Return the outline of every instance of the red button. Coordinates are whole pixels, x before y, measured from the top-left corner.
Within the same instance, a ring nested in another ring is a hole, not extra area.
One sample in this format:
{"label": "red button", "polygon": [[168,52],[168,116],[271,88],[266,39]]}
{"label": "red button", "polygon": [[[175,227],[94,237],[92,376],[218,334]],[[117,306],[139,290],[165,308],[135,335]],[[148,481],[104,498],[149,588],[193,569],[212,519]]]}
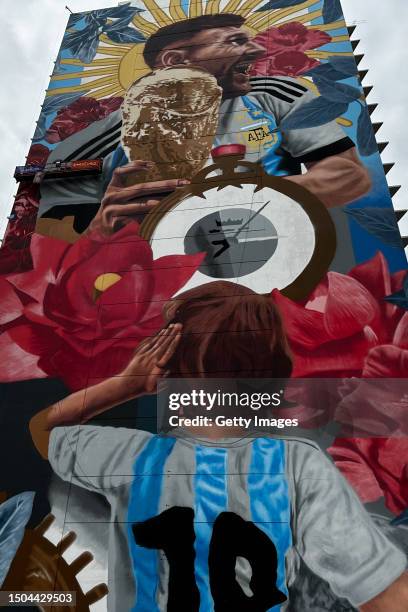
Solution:
{"label": "red button", "polygon": [[246,146],[239,144],[231,144],[227,145],[221,145],[211,150],[211,155],[213,159],[224,156],[231,155],[239,155],[244,156],[246,152]]}

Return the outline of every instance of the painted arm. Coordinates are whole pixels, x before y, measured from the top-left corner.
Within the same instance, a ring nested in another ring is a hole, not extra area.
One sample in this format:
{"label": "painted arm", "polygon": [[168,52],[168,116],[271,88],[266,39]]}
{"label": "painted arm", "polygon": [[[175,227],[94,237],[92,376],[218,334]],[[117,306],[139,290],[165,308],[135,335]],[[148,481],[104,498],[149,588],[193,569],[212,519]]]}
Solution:
{"label": "painted arm", "polygon": [[372,600],[360,606],[360,612],[406,612],[408,609],[408,573],[404,573],[384,591]]}
{"label": "painted arm", "polygon": [[371,186],[371,181],[367,170],[362,163],[354,147],[342,153],[328,157],[319,161],[306,164],[307,172],[301,175],[289,176],[285,178],[303,186],[318,197],[328,208],[339,206],[349,203],[366,194]]}
{"label": "painted arm", "polygon": [[[149,162],[137,160],[115,169],[110,182],[103,197],[99,210],[89,226],[88,231],[97,230],[106,235],[111,235],[133,220],[141,222],[148,212],[154,209],[164,196],[189,183],[188,179],[173,179],[149,182],[140,182],[140,173],[148,171],[155,166],[154,162]],[[130,178],[134,181],[134,185],[127,186],[126,181]]]}
{"label": "painted arm", "polygon": [[123,372],[96,385],[79,391],[70,395],[61,401],[37,413],[31,420],[29,426],[31,435],[35,446],[43,458],[47,460],[50,433],[53,428],[59,426],[81,424],[117,405],[139,396],[154,392],[159,378],[163,375],[165,366],[173,354],[180,339],[181,325],[177,323],[164,329],[155,336],[146,340],[139,345],[133,358]]}

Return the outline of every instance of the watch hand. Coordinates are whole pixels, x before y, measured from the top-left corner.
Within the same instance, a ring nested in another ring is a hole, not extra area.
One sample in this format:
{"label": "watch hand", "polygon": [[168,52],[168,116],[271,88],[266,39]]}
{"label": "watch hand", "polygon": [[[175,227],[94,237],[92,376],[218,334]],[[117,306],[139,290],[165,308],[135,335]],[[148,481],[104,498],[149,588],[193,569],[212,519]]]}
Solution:
{"label": "watch hand", "polygon": [[252,220],[271,202],[269,201],[268,201],[251,217],[248,220],[234,235],[233,237],[235,238],[242,232],[245,227],[249,225]]}
{"label": "watch hand", "polygon": [[223,245],[222,248],[217,251],[213,256],[214,259],[221,255],[224,252],[230,248],[230,244],[229,244],[228,240],[224,239],[225,240],[220,240],[214,241],[210,244],[217,245]]}
{"label": "watch hand", "polygon": [[238,243],[243,243],[260,241],[273,240],[278,240],[278,239],[283,237],[284,236],[280,236],[274,235],[276,236],[262,237],[254,237],[248,238],[238,239]]}

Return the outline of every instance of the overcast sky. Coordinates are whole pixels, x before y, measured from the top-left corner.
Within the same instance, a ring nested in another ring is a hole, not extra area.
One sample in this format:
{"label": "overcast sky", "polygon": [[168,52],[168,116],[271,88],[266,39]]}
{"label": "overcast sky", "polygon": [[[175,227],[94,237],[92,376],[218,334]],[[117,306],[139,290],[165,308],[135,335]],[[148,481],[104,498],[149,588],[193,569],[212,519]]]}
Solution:
{"label": "overcast sky", "polygon": [[[0,152],[0,236],[4,233],[7,215],[11,208],[16,185],[12,175],[16,165],[23,164],[40,110],[53,65],[66,24],[68,13],[65,9],[65,0],[0,0],[1,31],[1,59],[0,134],[2,146]],[[378,102],[379,106],[372,118],[376,121],[384,121],[384,126],[376,137],[382,141],[389,140],[390,144],[383,154],[383,161],[397,163],[388,176],[389,184],[402,184],[403,188],[394,199],[395,208],[402,209],[408,206],[408,179],[405,171],[408,157],[407,144],[408,134],[406,114],[408,95],[408,73],[406,66],[408,59],[407,40],[408,6],[407,0],[341,0],[348,25],[356,23],[357,27],[354,37],[362,40],[356,52],[366,54],[360,68],[369,68],[370,72],[364,83],[375,85],[368,102]],[[66,0],[72,12],[114,6],[114,0]],[[399,223],[403,233],[408,234],[408,215]]]}

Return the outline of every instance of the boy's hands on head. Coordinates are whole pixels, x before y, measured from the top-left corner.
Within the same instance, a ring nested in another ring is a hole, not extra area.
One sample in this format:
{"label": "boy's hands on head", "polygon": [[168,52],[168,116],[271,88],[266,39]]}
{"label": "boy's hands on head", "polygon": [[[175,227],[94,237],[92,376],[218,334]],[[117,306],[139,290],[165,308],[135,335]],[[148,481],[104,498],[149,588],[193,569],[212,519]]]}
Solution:
{"label": "boy's hands on head", "polygon": [[161,330],[158,334],[143,341],[138,347],[132,360],[120,375],[123,379],[125,387],[132,397],[143,394],[156,392],[157,380],[165,374],[165,368],[168,362],[174,353],[179,343],[181,335],[182,325],[178,323],[169,325],[167,328]]}
{"label": "boy's hands on head", "polygon": [[117,405],[141,395],[155,392],[159,378],[166,374],[165,367],[175,351],[180,340],[182,324],[171,324],[156,335],[145,340],[138,346],[132,359],[123,372],[100,383],[69,395],[61,401],[37,413],[31,420],[29,426],[34,445],[43,458],[47,459],[50,431],[55,427],[63,425],[72,425],[84,423],[99,414]]}

